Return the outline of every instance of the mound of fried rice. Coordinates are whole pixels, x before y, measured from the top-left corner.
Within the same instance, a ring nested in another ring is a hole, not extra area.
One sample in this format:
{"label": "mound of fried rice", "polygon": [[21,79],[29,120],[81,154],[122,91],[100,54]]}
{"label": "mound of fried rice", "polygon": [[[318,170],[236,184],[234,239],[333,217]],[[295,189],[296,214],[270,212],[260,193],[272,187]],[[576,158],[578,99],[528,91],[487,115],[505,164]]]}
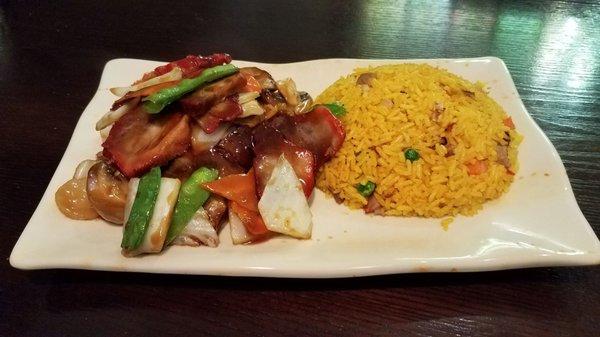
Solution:
{"label": "mound of fried rice", "polygon": [[[482,208],[483,202],[500,197],[509,187],[518,168],[517,148],[522,138],[516,131],[509,116],[486,92],[482,83],[472,83],[445,70],[422,64],[400,64],[359,69],[331,85],[316,99],[316,103],[339,102],[346,108],[347,114],[341,117],[347,134],[343,146],[333,159],[319,172],[317,187],[352,208],[370,208],[375,203],[375,213],[400,216],[442,217],[460,214],[472,215]],[[355,186],[371,181],[377,185],[372,197],[363,197]],[[404,157],[406,149],[415,149],[421,157],[412,162]]]}

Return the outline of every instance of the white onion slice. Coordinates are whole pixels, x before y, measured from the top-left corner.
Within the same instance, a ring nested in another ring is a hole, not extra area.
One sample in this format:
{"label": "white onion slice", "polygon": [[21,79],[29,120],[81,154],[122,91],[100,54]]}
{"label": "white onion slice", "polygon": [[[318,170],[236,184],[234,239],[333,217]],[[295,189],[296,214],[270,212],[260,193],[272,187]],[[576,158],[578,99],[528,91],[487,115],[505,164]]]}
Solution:
{"label": "white onion slice", "polygon": [[[139,184],[140,178],[133,178],[129,180],[128,185],[128,190],[125,207],[124,210],[124,223],[127,223],[127,221],[131,212],[132,207],[136,196]],[[123,231],[124,231],[126,226],[123,226]]]}
{"label": "white onion slice", "polygon": [[242,109],[242,115],[238,118],[242,118],[255,115],[260,115],[264,114],[265,111],[256,100],[251,100],[241,105]]}
{"label": "white onion slice", "polygon": [[254,92],[249,92],[239,93],[238,96],[238,102],[239,104],[243,104],[250,101],[254,100],[260,96],[260,94],[261,93],[257,92],[252,91]]}
{"label": "white onion slice", "polygon": [[174,81],[178,80],[182,78],[182,71],[179,67],[174,67],[171,71],[167,73],[150,79],[146,81],[139,83],[126,87],[120,87],[110,88],[111,93],[117,96],[121,97],[125,95],[129,92],[141,90],[141,89],[162,83],[167,82]]}
{"label": "white onion slice", "polygon": [[84,179],[84,177],[87,181],[87,176],[90,168],[97,163],[98,163],[98,160],[93,160],[89,159],[81,162],[77,167],[73,176],[73,179]]}
{"label": "white onion slice", "polygon": [[295,82],[290,78],[286,78],[288,79],[277,81],[276,84],[279,91],[284,97],[287,102],[290,106],[297,106],[300,100],[298,91],[297,91]]}
{"label": "white onion slice", "polygon": [[245,227],[241,220],[231,209],[229,206],[229,223],[230,233],[232,240],[233,244],[242,244],[253,241],[257,236],[248,232]]}
{"label": "white onion slice", "polygon": [[218,143],[219,141],[229,133],[230,124],[226,123],[221,124],[213,133],[208,134],[198,125],[195,122],[192,126],[191,139],[192,147],[195,153],[199,153],[208,150]]}
{"label": "white onion slice", "polygon": [[104,115],[101,118],[96,124],[95,129],[99,131],[111,125],[115,122],[139,103],[139,99],[131,99],[116,110],[110,110]]}
{"label": "white onion slice", "polygon": [[112,125],[108,125],[110,126],[106,127],[99,131],[100,136],[102,141],[103,142],[107,139],[110,133],[111,128],[112,130]]}
{"label": "white onion slice", "polygon": [[312,215],[301,184],[290,163],[281,155],[266,185],[262,196],[258,204],[258,208],[267,228],[271,231],[280,233],[294,237],[303,239],[307,239],[311,237],[312,229]]}
{"label": "white onion slice", "polygon": [[161,251],[170,225],[172,215],[178,196],[181,184],[179,179],[169,178],[161,178],[160,187],[152,215],[146,232],[143,241],[136,251],[136,253],[157,253]]}
{"label": "white onion slice", "polygon": [[172,244],[174,245],[197,246],[203,244],[210,247],[217,247],[219,243],[219,239],[216,231],[212,225],[204,208],[200,207],[193,216],[179,235],[174,240]]}

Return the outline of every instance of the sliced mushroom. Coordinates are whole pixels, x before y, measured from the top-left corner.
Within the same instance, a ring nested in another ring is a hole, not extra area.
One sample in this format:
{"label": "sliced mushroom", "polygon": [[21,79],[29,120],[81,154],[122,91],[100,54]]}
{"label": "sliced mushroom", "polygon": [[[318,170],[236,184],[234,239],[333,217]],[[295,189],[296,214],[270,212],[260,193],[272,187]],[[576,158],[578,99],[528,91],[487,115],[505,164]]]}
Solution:
{"label": "sliced mushroom", "polygon": [[302,114],[308,112],[310,108],[311,108],[313,104],[313,100],[311,96],[306,92],[299,92],[299,103],[296,107],[295,110],[296,114]]}
{"label": "sliced mushroom", "polygon": [[365,213],[372,213],[376,215],[385,215],[385,211],[383,206],[379,203],[375,196],[376,195],[371,195],[368,200],[367,204],[364,208]]}
{"label": "sliced mushroom", "polygon": [[359,85],[363,85],[372,86],[372,81],[378,76],[374,73],[369,72],[359,75],[359,77],[357,79],[356,84]]}
{"label": "sliced mushroom", "polygon": [[374,79],[377,78],[376,74],[374,73],[367,72],[360,75],[359,76],[357,79],[356,84],[359,85],[364,85],[371,86]]}
{"label": "sliced mushroom", "polygon": [[127,179],[104,162],[99,162],[90,168],[87,178],[87,194],[90,202],[94,208],[103,219],[118,224],[122,224],[124,220],[124,212],[128,189],[128,183]]}
{"label": "sliced mushroom", "polygon": [[439,121],[441,115],[445,110],[445,108],[443,104],[439,102],[435,102],[431,115],[431,119],[436,122]]}
{"label": "sliced mushroom", "polygon": [[282,80],[277,82],[277,87],[279,91],[285,99],[288,105],[295,107],[299,104],[300,100],[299,95],[295,83],[291,78],[286,78],[288,79]]}
{"label": "sliced mushroom", "polygon": [[462,90],[463,94],[468,97],[471,98],[473,98],[475,95],[475,93],[469,90]]}

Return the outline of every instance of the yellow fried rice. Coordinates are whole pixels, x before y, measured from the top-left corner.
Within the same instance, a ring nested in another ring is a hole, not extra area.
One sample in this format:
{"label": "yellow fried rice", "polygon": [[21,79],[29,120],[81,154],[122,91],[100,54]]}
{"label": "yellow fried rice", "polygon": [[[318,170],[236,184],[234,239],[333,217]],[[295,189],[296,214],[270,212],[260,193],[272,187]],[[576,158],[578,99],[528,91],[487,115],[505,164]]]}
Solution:
{"label": "yellow fried rice", "polygon": [[[316,103],[340,102],[348,112],[341,118],[346,131],[346,140],[337,155],[320,170],[316,186],[352,208],[364,208],[369,199],[359,193],[356,186],[371,181],[377,185],[373,196],[386,215],[436,217],[452,216],[457,214],[472,215],[482,208],[484,202],[497,198],[508,189],[518,168],[517,147],[523,137],[509,126],[508,116],[501,106],[488,96],[482,83],[472,83],[443,69],[421,64],[401,64],[359,69],[347,76],[339,79],[318,96]],[[406,159],[405,152],[408,148],[418,151],[419,159],[413,161]],[[366,73],[375,74],[366,76],[357,85],[357,78]],[[472,168],[485,168],[478,172]]]}

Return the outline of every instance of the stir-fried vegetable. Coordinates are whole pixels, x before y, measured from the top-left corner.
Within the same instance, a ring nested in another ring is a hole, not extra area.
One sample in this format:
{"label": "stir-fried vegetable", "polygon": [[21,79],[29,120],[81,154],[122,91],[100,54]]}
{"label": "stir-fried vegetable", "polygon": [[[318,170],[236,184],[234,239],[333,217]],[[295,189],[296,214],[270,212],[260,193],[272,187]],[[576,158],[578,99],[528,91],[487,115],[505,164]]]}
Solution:
{"label": "stir-fried vegetable", "polygon": [[113,124],[126,113],[139,104],[139,99],[132,99],[121,106],[115,110],[110,110],[98,120],[95,127],[96,131],[100,131]]}
{"label": "stir-fried vegetable", "polygon": [[230,200],[229,207],[236,215],[244,225],[249,233],[255,235],[259,235],[267,233],[268,231],[258,211],[258,203],[256,191],[256,181],[253,169],[247,174],[230,175],[215,181],[202,185],[208,190],[229,200]]}
{"label": "stir-fried vegetable", "polygon": [[514,121],[513,123],[511,116],[507,117],[503,120],[503,124],[511,129],[515,129]]}
{"label": "stir-fried vegetable", "polygon": [[254,235],[249,232],[246,228],[242,221],[232,209],[233,208],[229,207],[229,219],[230,235],[232,239],[233,244],[241,244],[253,241],[260,237],[260,235]]}
{"label": "stir-fried vegetable", "polygon": [[166,240],[166,244],[170,244],[182,231],[196,212],[204,203],[208,198],[211,193],[201,187],[202,184],[216,179],[219,171],[203,167],[194,172],[183,184],[180,191],[171,223]]}
{"label": "stir-fried vegetable", "polygon": [[466,164],[468,174],[472,176],[482,174],[486,172],[487,170],[487,165],[485,161],[479,160],[475,160],[471,162]]}
{"label": "stir-fried vegetable", "polygon": [[260,92],[252,91],[250,92],[243,92],[238,95],[238,102],[239,104],[243,104],[254,100],[259,97],[260,97]]}
{"label": "stir-fried vegetable", "polygon": [[134,200],[125,225],[121,247],[127,250],[134,250],[139,247],[143,240],[149,224],[160,189],[161,175],[160,167],[155,167],[140,178]]}
{"label": "stir-fried vegetable", "polygon": [[88,198],[94,208],[103,219],[118,224],[124,224],[124,212],[128,191],[127,187],[128,183],[124,176],[115,172],[109,165],[103,162],[94,161],[97,163],[90,168],[87,177],[87,192]]}
{"label": "stir-fried vegetable", "polygon": [[406,149],[404,153],[406,159],[411,161],[412,163],[420,158],[420,156],[417,150],[410,148],[408,149]]}
{"label": "stir-fried vegetable", "polygon": [[376,184],[375,183],[371,181],[367,181],[366,183],[362,184],[357,184],[356,187],[357,191],[364,197],[367,198],[373,194],[376,188]]}
{"label": "stir-fried vegetable", "polygon": [[254,211],[242,206],[235,201],[231,201],[229,204],[230,209],[237,215],[245,227],[248,232],[253,235],[261,235],[265,234],[269,232],[262,218],[260,213],[258,211]]}
{"label": "stir-fried vegetable", "polygon": [[264,114],[265,110],[260,106],[256,100],[252,100],[241,105],[242,109],[242,113],[240,116],[240,118]]}
{"label": "stir-fried vegetable", "polygon": [[132,85],[128,87],[116,87],[110,89],[111,93],[117,96],[123,96],[129,92],[136,91],[152,86],[163,83],[168,82],[180,80],[182,77],[182,70],[177,67],[167,73],[159,76],[154,77],[148,80]]}
{"label": "stir-fried vegetable", "polygon": [[[314,106],[307,92],[298,92],[292,79],[287,79],[276,83],[269,73],[257,68],[238,68],[230,64],[232,58],[226,54],[214,54],[206,57],[193,55],[155,68],[130,86],[111,88],[111,92],[119,97],[95,126],[104,140],[102,154],[79,165],[74,178],[57,191],[56,202],[60,210],[70,218],[89,219],[99,217],[117,224],[124,224],[121,245],[125,256],[160,252],[167,244],[218,246],[223,215],[228,211],[232,240],[236,244],[262,240],[278,233],[300,238],[311,238],[312,218],[307,199],[313,190],[316,170],[338,151],[345,137],[344,127],[338,118],[346,113],[343,106],[336,103]],[[161,177],[161,167],[166,167],[165,177]]]}
{"label": "stir-fried vegetable", "polygon": [[181,184],[179,179],[167,178],[161,178],[160,188],[152,215],[146,233],[142,242],[135,253],[157,253],[161,251],[166,237]]}
{"label": "stir-fried vegetable", "polygon": [[255,179],[254,170],[250,170],[249,174],[242,174],[230,175],[214,181],[203,184],[203,187],[211,192],[237,203],[241,206],[253,211],[258,211],[257,205],[258,201],[256,196]]}
{"label": "stir-fried vegetable", "polygon": [[296,106],[299,104],[300,100],[299,94],[296,88],[295,82],[291,78],[287,78],[287,79],[275,82],[278,89],[285,99],[288,105],[292,106]]}
{"label": "stir-fried vegetable", "polygon": [[168,105],[177,100],[186,94],[205,84],[238,72],[238,68],[230,64],[205,69],[200,75],[194,78],[182,80],[179,84],[173,87],[164,89],[144,99],[144,106],[147,112],[152,114],[160,112]]}
{"label": "stir-fried vegetable", "polygon": [[334,116],[338,117],[338,118],[346,114],[347,112],[344,106],[340,104],[336,103],[326,103],[328,104],[323,104],[323,106],[327,107],[331,112]]}
{"label": "stir-fried vegetable", "polygon": [[207,212],[204,208],[200,207],[195,213],[183,230],[175,239],[172,243],[173,245],[196,246],[203,244],[210,247],[214,247],[218,246],[219,242],[218,234],[212,225],[208,216]]}
{"label": "stir-fried vegetable", "polygon": [[231,56],[224,53],[217,53],[207,56],[189,55],[182,59],[170,62],[170,63],[156,67],[154,70],[148,73],[144,74],[142,81],[147,80],[147,79],[167,73],[176,67],[181,69],[184,77],[193,77],[199,75],[196,73],[204,69],[231,62]]}
{"label": "stir-fried vegetable", "polygon": [[230,132],[231,125],[226,123],[220,124],[218,128],[213,132],[209,134],[204,131],[200,126],[194,123],[191,128],[191,144],[192,148],[195,153],[200,153],[208,150],[214,146]]}
{"label": "stir-fried vegetable", "polygon": [[75,172],[73,176],[73,179],[78,179],[87,178],[89,170],[100,161],[96,160],[87,159],[80,162],[76,168]]}
{"label": "stir-fried vegetable", "polygon": [[246,92],[239,94],[238,98],[238,102],[242,108],[242,114],[238,117],[241,118],[256,115],[262,115],[265,111],[256,100],[260,95],[260,92],[250,91],[251,92]]}
{"label": "stir-fried vegetable", "polygon": [[312,217],[307,200],[303,191],[302,186],[290,163],[281,155],[268,181],[258,205],[259,210],[267,228],[271,231],[280,233],[299,238],[307,239],[311,237],[312,227]]}
{"label": "stir-fried vegetable", "polygon": [[141,243],[136,249],[123,251],[126,256],[133,256],[146,253],[157,253],[162,250],[164,241],[167,233],[180,185],[179,179],[165,178],[161,178],[159,192],[156,201],[148,226]]}

